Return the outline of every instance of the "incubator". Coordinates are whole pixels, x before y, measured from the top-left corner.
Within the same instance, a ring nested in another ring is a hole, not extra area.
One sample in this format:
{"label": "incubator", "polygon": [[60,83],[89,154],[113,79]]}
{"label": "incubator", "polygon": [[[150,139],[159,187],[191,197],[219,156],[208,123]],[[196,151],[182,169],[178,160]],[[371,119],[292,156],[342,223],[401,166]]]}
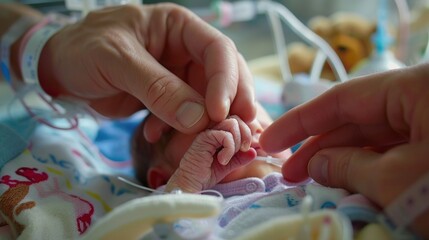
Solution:
{"label": "incubator", "polygon": [[128,4],[141,4],[143,0],[65,0],[66,6],[68,10],[80,12],[82,16],[85,16],[90,11],[110,6]]}
{"label": "incubator", "polygon": [[[285,110],[308,101],[324,92],[336,84],[355,77],[404,67],[412,62],[409,44],[410,36],[411,12],[408,1],[402,0],[389,1],[383,0],[372,2],[373,11],[374,33],[370,40],[374,48],[371,54],[351,70],[346,70],[344,64],[337,54],[342,49],[333,49],[330,42],[314,32],[297,18],[286,6],[294,4],[275,1],[214,1],[209,8],[191,8],[205,20],[223,29],[227,29],[236,22],[251,21],[259,16],[266,15],[269,21],[276,51],[276,65],[280,70],[280,76],[281,86],[283,90],[281,98]],[[292,73],[288,57],[288,44],[285,32],[285,27],[307,44],[317,50],[309,72],[296,74]],[[325,79],[321,75],[322,69],[326,67],[326,61],[331,68],[334,75],[334,81]],[[340,5],[344,8],[347,1],[341,3],[334,1],[332,5]],[[251,24],[243,26],[251,28]],[[372,15],[367,11],[366,15]],[[362,8],[359,14],[363,13]]]}
{"label": "incubator", "polygon": [[[347,81],[350,77],[404,67],[406,48],[402,46],[400,54],[396,55],[387,48],[392,40],[388,38],[385,24],[386,14],[385,2],[380,5],[379,21],[380,25],[374,37],[376,48],[373,55],[367,61],[367,66],[363,65],[356,71],[349,74],[334,49],[323,39],[313,32],[282,4],[274,1],[240,1],[230,2],[216,1],[211,8],[198,8],[191,9],[205,20],[225,29],[235,22],[249,21],[259,15],[266,15],[271,25],[281,74],[280,84],[283,89],[281,93],[284,106],[289,107],[295,106],[310,100],[338,83]],[[168,195],[161,191],[154,196],[148,196],[129,201],[125,204],[120,205],[103,218],[98,220],[90,230],[83,235],[81,239],[117,239],[125,236],[140,237],[142,233],[148,233],[144,239],[208,239],[211,233],[216,230],[213,226],[216,219],[225,208],[223,197],[209,195],[187,194],[176,191]],[[267,238],[272,239],[288,237],[296,239],[353,239],[352,225],[334,210],[314,208],[315,200],[310,197],[302,197],[297,214],[274,219],[249,230],[235,239],[256,239]],[[78,123],[77,115],[79,111],[64,103],[60,105],[51,105],[51,99],[45,99],[46,96],[38,96],[38,92],[28,89],[18,94],[14,103],[20,102],[29,108],[35,119],[54,129],[74,129]],[[310,73],[306,74],[293,74],[285,57],[287,50],[283,24],[306,42],[317,50]],[[93,9],[109,5],[140,1],[89,1],[67,0],[68,9],[80,11],[84,14]],[[40,97],[46,109],[52,108],[55,112],[51,116],[45,117],[34,111],[41,107],[25,105],[33,97]],[[332,67],[336,81],[323,80],[320,76],[326,61]],[[255,159],[281,167],[286,159],[259,156]],[[48,118],[61,118],[68,119],[64,127],[61,122],[43,122]],[[397,215],[396,210],[407,200],[399,199],[401,201],[388,210]],[[120,181],[138,188],[142,187],[124,178],[119,178]],[[396,0],[398,9],[404,9],[405,1]],[[400,226],[406,226],[410,220],[406,219]],[[407,33],[403,31],[401,37],[406,39]],[[283,231],[283,235],[269,235]],[[402,21],[407,21],[407,16],[402,15]],[[391,223],[378,220],[387,226]],[[256,210],[259,205],[251,205]],[[390,236],[385,231],[383,236]],[[175,215],[170,214],[174,211]]]}

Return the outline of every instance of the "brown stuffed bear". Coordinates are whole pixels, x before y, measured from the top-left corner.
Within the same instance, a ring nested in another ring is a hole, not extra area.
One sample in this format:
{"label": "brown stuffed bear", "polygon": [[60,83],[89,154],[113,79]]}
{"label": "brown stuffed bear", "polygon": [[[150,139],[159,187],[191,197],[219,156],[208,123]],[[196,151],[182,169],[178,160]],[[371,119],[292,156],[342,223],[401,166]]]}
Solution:
{"label": "brown stuffed bear", "polygon": [[[375,32],[376,28],[375,22],[366,19],[354,13],[344,12],[334,13],[331,17],[315,16],[308,22],[308,27],[326,41],[328,42],[338,55],[343,63],[346,70],[349,73],[357,66],[360,61],[366,59],[371,54],[373,46],[371,42],[371,35]],[[292,74],[303,73],[309,73],[313,64],[314,59],[316,55],[316,49],[302,42],[294,42],[287,45],[287,56]],[[261,76],[275,80],[282,80],[278,57],[274,55],[268,56],[253,60],[249,62],[250,69],[254,75]],[[336,80],[330,66],[326,63],[321,74],[321,78],[334,81]]]}
{"label": "brown stuffed bear", "polygon": [[[375,23],[368,20],[354,13],[341,12],[333,14],[330,18],[326,17],[318,16],[311,19],[308,24],[309,28],[329,43],[329,44],[338,55],[348,73],[362,60],[368,57],[371,53],[373,47],[371,41],[371,37],[376,28]],[[291,71],[293,74],[302,72],[309,73],[316,53],[314,49],[302,43],[293,43],[288,46],[288,59]],[[321,77],[325,79],[334,80],[336,79],[329,65],[325,64]]]}

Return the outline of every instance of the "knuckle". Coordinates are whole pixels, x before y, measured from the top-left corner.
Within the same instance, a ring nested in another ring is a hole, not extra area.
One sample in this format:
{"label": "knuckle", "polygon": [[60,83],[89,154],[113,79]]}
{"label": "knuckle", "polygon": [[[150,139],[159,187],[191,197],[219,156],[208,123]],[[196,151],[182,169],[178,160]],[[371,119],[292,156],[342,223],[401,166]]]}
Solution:
{"label": "knuckle", "polygon": [[193,14],[191,11],[184,7],[174,3],[170,3],[166,2],[167,3],[161,3],[156,5],[155,10],[156,14],[159,15],[167,15],[169,19],[170,17],[172,23],[175,22],[180,22],[186,18],[191,16],[192,18]]}
{"label": "knuckle", "polygon": [[140,16],[142,12],[141,13],[141,9],[138,5],[134,4],[123,4],[125,5],[121,5],[121,10],[125,11],[128,14],[126,15],[132,17],[139,16]]}
{"label": "knuckle", "polygon": [[234,119],[238,122],[236,123],[240,123],[243,122],[239,116],[237,115],[233,115],[229,116],[230,119]]}
{"label": "knuckle", "polygon": [[221,36],[221,41],[226,45],[234,50],[236,50],[236,46],[233,40],[226,36]]}
{"label": "knuckle", "polygon": [[352,182],[354,178],[354,173],[350,166],[351,162],[353,158],[353,152],[346,152],[340,157],[335,159],[331,159],[329,150],[321,150],[318,154],[322,156],[325,155],[329,159],[327,163],[328,165],[328,169],[327,179],[326,179],[329,185],[336,186],[346,187],[348,188],[352,186]]}
{"label": "knuckle", "polygon": [[[345,156],[343,160],[342,161],[338,161],[338,164],[334,165],[334,167],[331,171],[338,173],[338,179],[332,179],[332,181],[338,181],[340,185],[351,186],[352,182],[352,180],[353,172],[351,172],[350,165],[352,154],[348,153],[349,156]],[[328,176],[335,176],[335,174],[328,174]]]}
{"label": "knuckle", "polygon": [[236,59],[237,57],[237,51],[235,43],[228,37],[220,32],[217,32],[217,33],[213,38],[209,45],[208,49],[212,48],[217,49],[224,49],[229,55],[230,53],[232,58],[234,55]]}
{"label": "knuckle", "polygon": [[92,22],[98,20],[99,16],[101,13],[101,11],[99,10],[94,10],[96,11],[91,11],[87,14],[83,20],[83,22]]}
{"label": "knuckle", "polygon": [[238,117],[231,117],[225,120],[229,122],[230,122],[231,126],[233,127],[237,127],[239,123],[238,119],[236,118]]}
{"label": "knuckle", "polygon": [[123,5],[122,9],[125,13],[127,17],[122,19],[130,28],[135,29],[140,29],[140,25],[145,22],[145,16],[146,16],[145,12],[143,12],[141,7],[137,5],[133,4],[127,4]]}
{"label": "knuckle", "polygon": [[177,14],[182,14],[189,11],[184,7],[179,5],[171,2],[167,2],[159,4],[159,9],[161,9],[166,10],[173,13],[177,12]]}
{"label": "knuckle", "polygon": [[178,87],[174,83],[173,81],[169,81],[169,77],[165,75],[166,76],[162,76],[159,78],[154,80],[147,85],[145,89],[147,99],[147,103],[146,104],[149,108],[153,107],[160,108],[165,106],[166,105],[175,98],[176,92],[178,91]]}

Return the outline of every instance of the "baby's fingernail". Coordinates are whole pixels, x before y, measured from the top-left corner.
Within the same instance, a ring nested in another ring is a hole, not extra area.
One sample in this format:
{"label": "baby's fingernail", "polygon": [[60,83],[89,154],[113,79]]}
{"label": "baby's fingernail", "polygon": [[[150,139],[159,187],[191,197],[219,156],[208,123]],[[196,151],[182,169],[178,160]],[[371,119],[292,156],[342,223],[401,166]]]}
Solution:
{"label": "baby's fingernail", "polygon": [[246,152],[250,149],[251,143],[252,142],[244,141],[243,141],[240,149],[241,151]]}
{"label": "baby's fingernail", "polygon": [[310,177],[314,179],[316,181],[322,184],[327,184],[328,168],[328,164],[329,158],[324,155],[320,155],[316,154],[309,162],[308,169]]}
{"label": "baby's fingernail", "polygon": [[227,165],[229,162],[230,161],[226,158],[222,158],[224,159],[221,159],[220,163],[223,165]]}
{"label": "baby's fingernail", "polygon": [[202,117],[204,113],[204,106],[198,103],[194,102],[184,102],[180,107],[176,114],[176,117],[178,121],[183,127],[188,128],[189,128],[195,125]]}

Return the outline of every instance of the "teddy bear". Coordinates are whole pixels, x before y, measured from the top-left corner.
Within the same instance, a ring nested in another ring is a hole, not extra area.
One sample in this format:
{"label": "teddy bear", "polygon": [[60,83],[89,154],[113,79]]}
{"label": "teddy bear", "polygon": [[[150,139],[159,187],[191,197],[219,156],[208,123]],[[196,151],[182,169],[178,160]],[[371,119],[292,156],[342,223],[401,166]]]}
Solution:
{"label": "teddy bear", "polygon": [[[376,26],[375,22],[369,20],[357,14],[348,12],[337,12],[329,17],[321,16],[313,17],[308,23],[308,27],[328,43],[333,49],[339,57],[342,62],[347,73],[349,73],[358,65],[360,61],[369,57],[372,52],[373,46],[371,39],[372,34],[376,31]],[[290,68],[292,74],[301,73],[309,73],[316,55],[317,50],[301,42],[295,42],[288,45],[287,50],[287,55]],[[334,81],[336,80],[332,70],[327,62],[321,72],[321,78]]]}
{"label": "teddy bear", "polygon": [[[376,23],[361,16],[355,13],[347,12],[337,12],[329,17],[321,16],[314,16],[307,24],[310,30],[317,34],[329,44],[337,54],[342,62],[347,73],[353,71],[361,61],[369,57],[372,52],[373,46],[371,38],[376,29]],[[310,46],[302,41],[287,44],[287,48],[285,56],[287,58],[290,71],[294,75],[300,73],[310,73],[317,51],[314,47]],[[248,63],[252,74],[274,80],[281,80],[282,76],[279,63],[277,56],[272,55],[253,60]],[[322,79],[336,81],[335,77],[328,63],[325,64],[321,74]]]}

